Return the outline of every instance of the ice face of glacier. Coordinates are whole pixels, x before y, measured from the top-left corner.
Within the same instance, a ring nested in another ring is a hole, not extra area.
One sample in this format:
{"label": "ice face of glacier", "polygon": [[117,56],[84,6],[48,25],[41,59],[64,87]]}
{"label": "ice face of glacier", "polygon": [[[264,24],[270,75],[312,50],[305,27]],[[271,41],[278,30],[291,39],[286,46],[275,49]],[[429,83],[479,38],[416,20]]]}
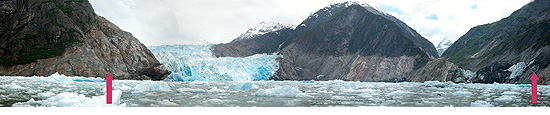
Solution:
{"label": "ice face of glacier", "polygon": [[222,57],[218,58],[212,55],[210,48],[210,45],[165,45],[163,46],[154,46],[148,47],[159,61],[166,66],[171,75],[164,80],[170,81],[196,81],[194,80],[203,81],[252,81],[267,80],[278,69],[278,65],[275,59],[282,56],[278,55],[258,54],[246,57]]}
{"label": "ice face of glacier", "polygon": [[522,75],[524,70],[525,70],[526,66],[526,63],[524,62],[521,62],[517,63],[506,70],[506,71],[510,71],[512,72],[509,77],[509,79],[512,79],[517,78]]}

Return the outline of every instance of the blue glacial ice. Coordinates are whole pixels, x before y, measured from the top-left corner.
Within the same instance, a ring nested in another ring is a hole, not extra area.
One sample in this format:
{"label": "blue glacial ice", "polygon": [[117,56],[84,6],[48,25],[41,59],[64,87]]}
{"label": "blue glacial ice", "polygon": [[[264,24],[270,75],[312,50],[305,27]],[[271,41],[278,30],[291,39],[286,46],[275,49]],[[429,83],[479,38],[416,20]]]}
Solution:
{"label": "blue glacial ice", "polygon": [[506,70],[506,71],[510,71],[512,72],[509,77],[509,79],[514,79],[520,77],[523,73],[523,72],[526,67],[526,66],[525,62],[520,62],[518,63],[517,63]]}
{"label": "blue glacial ice", "polygon": [[234,83],[228,88],[233,89],[240,89],[244,90],[253,89],[258,89],[259,87],[251,82],[236,82]]}
{"label": "blue glacial ice", "polygon": [[[66,93],[68,92],[58,94],[45,100],[41,100],[35,101],[33,97],[29,101],[23,102],[19,102],[12,105],[12,106],[17,107],[111,107],[116,106],[123,107],[127,105],[125,104],[120,104],[120,99],[122,92],[121,90],[114,90],[112,94],[113,95],[112,100],[113,104],[106,104],[106,97],[105,95],[89,97],[85,97],[83,94],[71,93]],[[44,95],[52,95],[48,93]]]}
{"label": "blue glacial ice", "polygon": [[311,97],[311,96],[301,91],[296,87],[286,86],[277,86],[277,87],[269,89],[261,89],[256,92],[257,97],[258,96],[273,97],[293,97],[291,98],[300,97]]}
{"label": "blue glacial ice", "polygon": [[165,92],[172,91],[169,85],[164,82],[160,81],[144,81],[134,87],[132,93],[136,93],[151,92]]}
{"label": "blue glacial ice", "polygon": [[278,69],[278,65],[275,59],[282,56],[278,55],[258,54],[246,57],[217,57],[213,56],[209,45],[166,45],[162,46],[154,46],[148,47],[159,61],[166,66],[166,68],[173,74],[164,80],[171,81],[196,81],[194,80],[203,81],[252,81],[267,80]]}

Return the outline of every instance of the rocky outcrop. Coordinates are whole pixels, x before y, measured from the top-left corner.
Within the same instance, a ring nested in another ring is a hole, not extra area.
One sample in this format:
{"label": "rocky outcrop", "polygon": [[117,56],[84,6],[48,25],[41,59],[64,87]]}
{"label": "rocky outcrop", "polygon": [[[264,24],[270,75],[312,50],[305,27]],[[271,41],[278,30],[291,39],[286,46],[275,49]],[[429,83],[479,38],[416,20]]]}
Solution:
{"label": "rocky outcrop", "polygon": [[468,78],[465,75],[465,71],[447,60],[446,58],[439,58],[429,62],[424,66],[412,72],[407,76],[411,79],[408,80],[414,82],[435,81],[442,81],[463,82],[470,82]]}
{"label": "rocky outcrop", "polygon": [[15,1],[0,1],[1,18],[2,28],[0,34],[2,37],[0,44],[2,56],[0,71],[0,75],[42,76],[52,74],[56,72],[67,75],[78,76],[103,77],[111,73],[115,79],[154,80],[162,80],[169,74],[165,67],[158,62],[150,51],[134,37],[131,34],[120,29],[115,25],[104,18],[97,15],[88,1],[84,0],[19,0]]}
{"label": "rocky outcrop", "polygon": [[[540,83],[548,84],[550,81],[546,78],[549,73],[548,63],[550,48],[550,1],[544,0],[535,0],[516,11],[509,16],[493,23],[477,26],[473,28],[460,38],[447,50],[441,55],[450,61],[467,70],[476,71],[477,75],[473,82],[490,83],[494,82],[517,83],[531,83],[529,79],[534,72],[544,79]],[[511,76],[514,71],[510,70],[513,66],[519,63],[523,63],[527,66],[523,69],[517,69],[516,73],[522,73],[519,77]]]}

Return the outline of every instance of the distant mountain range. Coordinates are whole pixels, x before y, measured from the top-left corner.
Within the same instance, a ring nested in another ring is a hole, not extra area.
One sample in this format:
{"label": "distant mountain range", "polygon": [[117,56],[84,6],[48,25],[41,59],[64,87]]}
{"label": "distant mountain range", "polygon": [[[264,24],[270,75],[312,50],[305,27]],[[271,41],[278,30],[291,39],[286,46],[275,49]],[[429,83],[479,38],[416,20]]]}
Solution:
{"label": "distant mountain range", "polygon": [[276,23],[278,22],[261,22],[257,24],[256,25],[256,26],[247,30],[247,31],[243,33],[233,40],[234,41],[248,39],[263,35],[267,33],[272,32],[283,29],[291,29],[296,26],[293,26],[295,25]]}
{"label": "distant mountain range", "polygon": [[439,42],[436,48],[439,56],[441,56],[444,52],[445,51],[454,43],[449,40],[445,40],[440,42]]}

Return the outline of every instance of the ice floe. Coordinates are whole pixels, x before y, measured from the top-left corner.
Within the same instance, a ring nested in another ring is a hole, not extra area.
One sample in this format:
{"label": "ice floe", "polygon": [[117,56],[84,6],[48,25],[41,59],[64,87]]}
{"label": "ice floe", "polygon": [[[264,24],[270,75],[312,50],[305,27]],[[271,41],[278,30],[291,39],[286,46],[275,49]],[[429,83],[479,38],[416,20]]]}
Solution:
{"label": "ice floe", "polygon": [[495,106],[490,103],[486,101],[478,100],[474,102],[471,102],[470,107],[493,107]]}
{"label": "ice floe", "polygon": [[13,104],[12,106],[19,107],[103,107],[122,106],[126,106],[126,104],[120,104],[120,99],[122,92],[121,90],[114,90],[112,93],[112,104],[106,104],[106,96],[104,95],[100,96],[86,97],[84,95],[75,93],[61,93],[49,98],[45,100],[41,100],[35,101],[37,100],[31,99],[26,102],[21,102]]}
{"label": "ice floe", "polygon": [[311,97],[310,95],[306,94],[301,91],[296,87],[286,86],[277,86],[277,87],[269,89],[261,89],[256,92],[256,95],[259,96],[280,97]]}
{"label": "ice floe", "polygon": [[136,93],[151,92],[161,92],[172,91],[170,87],[165,82],[159,81],[144,81],[134,87],[132,93]]}

